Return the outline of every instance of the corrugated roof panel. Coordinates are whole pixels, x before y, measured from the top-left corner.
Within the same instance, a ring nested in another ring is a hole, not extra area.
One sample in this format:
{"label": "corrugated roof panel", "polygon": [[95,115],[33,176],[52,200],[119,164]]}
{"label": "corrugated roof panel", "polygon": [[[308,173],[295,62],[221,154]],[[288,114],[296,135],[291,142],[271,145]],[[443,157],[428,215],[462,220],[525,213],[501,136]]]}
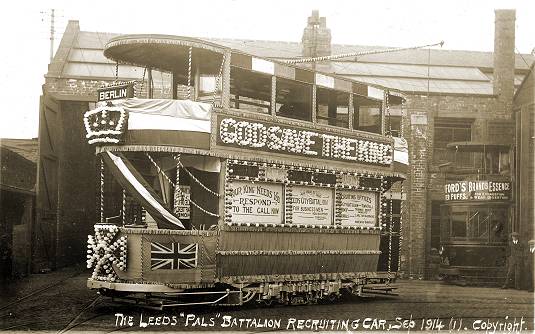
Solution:
{"label": "corrugated roof panel", "polygon": [[429,78],[444,79],[476,80],[479,81],[488,81],[488,77],[481,72],[478,68],[466,67],[448,67],[417,65],[391,64],[358,63],[350,62],[332,62],[332,67],[335,73],[342,75],[365,75],[391,77],[404,77],[427,78],[429,69]]}
{"label": "corrugated roof panel", "polygon": [[102,50],[88,49],[76,49],[71,49],[69,54],[68,61],[81,62],[99,63],[110,64],[115,63],[110,60],[106,58],[103,54]]}
{"label": "corrugated roof panel", "polygon": [[74,46],[79,48],[94,49],[99,49],[103,50],[106,43],[112,38],[121,35],[115,33],[95,32],[91,32],[79,31],[77,38],[77,43],[75,42]]}
{"label": "corrugated roof panel", "polygon": [[[467,81],[457,80],[441,80],[431,79],[429,82],[429,93],[471,94],[486,95],[492,95],[492,83],[488,82]],[[409,92],[420,92],[424,93],[428,91],[428,79],[406,78],[392,78],[378,77],[356,76],[346,76],[345,77],[371,84],[375,84]]]}
{"label": "corrugated roof panel", "polygon": [[[525,75],[521,74],[515,74],[514,83],[515,86],[517,86],[521,84],[524,79]],[[493,81],[494,78],[493,73],[485,73],[485,75],[490,79],[488,80]]]}
{"label": "corrugated roof panel", "polygon": [[273,41],[247,40],[230,39],[202,38],[200,39],[208,41],[218,44],[250,54],[270,58],[293,58],[301,56],[302,44],[293,42]]}

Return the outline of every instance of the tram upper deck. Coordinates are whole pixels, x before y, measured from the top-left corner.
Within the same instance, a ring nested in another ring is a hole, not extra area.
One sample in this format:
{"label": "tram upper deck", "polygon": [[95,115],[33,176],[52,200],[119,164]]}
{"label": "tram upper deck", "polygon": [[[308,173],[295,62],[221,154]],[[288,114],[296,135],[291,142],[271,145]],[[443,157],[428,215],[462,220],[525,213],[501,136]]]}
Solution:
{"label": "tram upper deck", "polygon": [[[336,167],[346,171],[379,172],[404,179],[403,173],[393,167],[394,145],[391,135],[400,136],[399,130],[393,130],[393,123],[399,122],[403,98],[401,94],[378,87],[310,69],[250,55],[199,39],[162,35],[122,35],[109,41],[104,52],[105,56],[121,65],[128,64],[144,68],[143,80],[132,83],[134,99],[118,100],[129,115],[122,128],[121,150],[145,150],[159,146],[174,147],[175,151],[275,162],[286,162],[290,153],[294,162],[313,167]],[[122,98],[119,92],[99,94],[109,106],[114,98]],[[91,130],[93,122],[89,119],[86,125]],[[104,130],[97,125],[96,132]],[[121,120],[119,114],[115,127]],[[99,144],[107,144],[105,139]]]}

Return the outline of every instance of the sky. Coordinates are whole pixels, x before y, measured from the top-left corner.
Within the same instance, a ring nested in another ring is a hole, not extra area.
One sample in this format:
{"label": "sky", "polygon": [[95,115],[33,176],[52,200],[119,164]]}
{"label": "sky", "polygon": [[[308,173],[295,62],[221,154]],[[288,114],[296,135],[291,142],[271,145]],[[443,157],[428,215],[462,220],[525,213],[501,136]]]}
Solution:
{"label": "sky", "polygon": [[50,9],[55,8],[55,49],[57,47],[68,20],[79,20],[81,31],[92,31],[122,33],[155,33],[199,37],[273,40],[299,42],[308,17],[315,8],[327,19],[327,25],[331,30],[333,44],[347,44],[408,47],[445,41],[444,49],[483,51],[492,51],[494,35],[494,9],[516,9],[516,52],[530,53],[535,46],[535,0],[443,1],[419,0],[377,0],[371,1],[349,0],[214,0],[162,1],[158,0],[142,1],[99,0],[85,1],[20,1],[3,1],[0,7],[0,23],[3,49],[0,53],[0,92],[3,106],[0,110],[0,138],[37,138],[39,101],[50,54]]}

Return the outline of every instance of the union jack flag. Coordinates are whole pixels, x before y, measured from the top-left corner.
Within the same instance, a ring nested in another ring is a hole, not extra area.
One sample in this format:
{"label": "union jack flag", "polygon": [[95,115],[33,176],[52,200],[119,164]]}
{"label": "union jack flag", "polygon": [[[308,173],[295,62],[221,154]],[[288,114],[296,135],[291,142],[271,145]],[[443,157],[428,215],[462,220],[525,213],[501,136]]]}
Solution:
{"label": "union jack flag", "polygon": [[182,269],[197,268],[197,259],[198,245],[197,243],[189,244],[181,244],[177,242],[163,243],[151,242],[151,270],[164,269]]}

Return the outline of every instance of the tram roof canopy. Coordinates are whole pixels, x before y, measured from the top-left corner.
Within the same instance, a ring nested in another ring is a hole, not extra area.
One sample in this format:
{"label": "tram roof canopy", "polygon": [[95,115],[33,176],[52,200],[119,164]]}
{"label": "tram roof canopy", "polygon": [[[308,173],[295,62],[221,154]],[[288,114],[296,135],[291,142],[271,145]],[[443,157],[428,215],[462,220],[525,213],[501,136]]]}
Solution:
{"label": "tram roof canopy", "polygon": [[[107,58],[120,63],[143,67],[150,67],[165,71],[173,72],[183,76],[187,75],[186,71],[189,66],[189,50],[192,46],[192,67],[194,68],[198,65],[202,73],[218,73],[221,64],[223,53],[230,50],[234,54],[244,54],[244,51],[226,46],[202,39],[181,36],[152,34],[129,34],[113,37],[107,43],[103,52]],[[382,85],[369,83],[323,71],[313,70],[294,65],[287,64],[277,60],[270,59],[267,61],[280,63],[282,66],[295,67],[324,74],[330,77],[335,77],[346,82],[355,82],[364,86],[373,86],[380,89],[390,90]],[[391,104],[401,104],[402,93],[398,92],[399,96],[392,95]],[[247,54],[252,57],[263,58],[257,55]]]}
{"label": "tram roof canopy", "polygon": [[[196,65],[197,60],[202,58],[203,70],[211,72],[215,72],[219,69],[223,53],[227,48],[210,42],[202,41],[192,38],[180,36],[145,34],[137,34],[135,35],[121,35],[113,38],[107,43],[103,54],[108,58],[123,63],[144,67],[151,67],[173,72],[184,72],[184,68],[188,68],[189,54],[189,48],[192,47],[192,65]],[[212,68],[205,68],[208,66]]]}

